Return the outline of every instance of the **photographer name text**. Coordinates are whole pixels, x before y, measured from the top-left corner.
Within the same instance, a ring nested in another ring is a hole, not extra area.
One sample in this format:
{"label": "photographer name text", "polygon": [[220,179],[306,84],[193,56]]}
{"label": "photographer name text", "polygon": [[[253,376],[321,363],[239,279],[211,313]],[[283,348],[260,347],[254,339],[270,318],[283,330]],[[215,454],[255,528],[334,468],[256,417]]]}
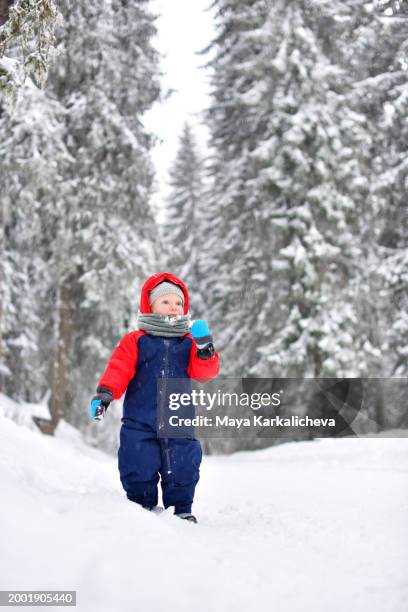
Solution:
{"label": "photographer name text", "polygon": [[301,417],[297,415],[293,415],[289,417],[284,417],[276,416],[271,418],[253,415],[251,418],[238,418],[226,416],[218,416],[212,417],[201,415],[191,418],[183,418],[173,414],[169,419],[169,425],[173,427],[228,427],[232,428],[251,427],[335,427],[335,419],[331,418],[311,418],[307,416]]}

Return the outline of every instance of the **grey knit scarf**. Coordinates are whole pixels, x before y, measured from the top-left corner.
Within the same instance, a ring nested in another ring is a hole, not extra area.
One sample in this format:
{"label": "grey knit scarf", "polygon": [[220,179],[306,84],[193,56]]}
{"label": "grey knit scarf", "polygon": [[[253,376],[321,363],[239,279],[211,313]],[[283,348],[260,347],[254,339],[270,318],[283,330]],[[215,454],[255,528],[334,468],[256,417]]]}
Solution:
{"label": "grey knit scarf", "polygon": [[142,313],[139,310],[137,318],[137,324],[139,329],[144,331],[149,334],[157,336],[170,337],[180,337],[185,335],[189,329],[190,315],[179,315],[173,316],[160,314]]}

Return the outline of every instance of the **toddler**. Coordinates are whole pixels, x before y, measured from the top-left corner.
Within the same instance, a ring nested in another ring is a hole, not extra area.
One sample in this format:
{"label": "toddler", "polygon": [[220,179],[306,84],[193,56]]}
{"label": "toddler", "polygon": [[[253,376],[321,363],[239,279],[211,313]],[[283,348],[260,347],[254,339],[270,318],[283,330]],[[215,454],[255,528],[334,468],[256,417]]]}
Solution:
{"label": "toddler", "polygon": [[191,512],[202,456],[200,441],[194,438],[159,438],[157,434],[157,380],[161,378],[174,378],[211,379],[219,374],[219,356],[214,350],[210,331],[204,321],[197,321],[189,331],[189,299],[186,285],[174,275],[166,272],[153,275],[143,284],[137,323],[139,329],[126,334],[117,345],[99,382],[91,406],[91,416],[99,421],[105,414],[110,402],[121,397],[125,390],[118,462],[121,482],[128,499],[150,510],[156,509],[158,501],[158,482],[160,473],[163,503],[164,507],[174,506],[174,514],[183,519],[198,522]]}

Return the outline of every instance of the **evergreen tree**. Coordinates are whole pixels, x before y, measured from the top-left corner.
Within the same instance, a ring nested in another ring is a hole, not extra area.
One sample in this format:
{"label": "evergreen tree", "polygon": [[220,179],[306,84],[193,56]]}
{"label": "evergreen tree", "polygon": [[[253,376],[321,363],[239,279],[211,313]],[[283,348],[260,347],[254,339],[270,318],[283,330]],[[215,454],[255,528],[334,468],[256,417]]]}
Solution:
{"label": "evergreen tree", "polygon": [[198,258],[203,241],[203,237],[200,230],[201,224],[203,186],[202,181],[203,163],[198,151],[192,130],[189,124],[185,123],[180,139],[179,148],[173,165],[170,171],[170,182],[171,190],[167,200],[166,215],[166,220],[161,230],[163,249],[167,257],[166,266],[184,279],[188,286],[191,297],[191,311],[193,315],[205,316],[205,302],[200,294],[203,279],[200,275],[198,267]]}
{"label": "evergreen tree", "polygon": [[246,3],[237,1],[218,1],[213,3],[218,31],[218,35],[206,51],[214,51],[212,59],[207,63],[211,70],[212,104],[205,114],[210,130],[210,151],[208,167],[211,184],[205,203],[205,213],[202,218],[201,231],[206,237],[199,259],[199,268],[206,271],[204,292],[208,299],[218,349],[222,354],[223,374],[244,375],[248,368],[250,355],[255,349],[254,327],[259,313],[259,305],[265,299],[268,289],[263,270],[268,261],[264,256],[265,248],[255,228],[264,225],[252,206],[251,198],[254,169],[251,158],[251,151],[266,127],[255,101],[262,97],[263,76],[257,61],[263,42],[257,35],[265,19],[269,3],[258,0]]}
{"label": "evergreen tree", "polygon": [[[30,208],[36,208],[35,222],[38,233],[34,247],[39,255],[37,266],[45,271],[41,288],[34,283],[33,294],[48,296],[34,308],[47,331],[41,338],[36,352],[45,357],[48,371],[42,381],[41,397],[50,386],[51,422],[36,420],[44,431],[52,433],[62,414],[77,426],[89,421],[87,409],[89,398],[115,344],[135,321],[138,305],[137,285],[154,271],[157,228],[148,206],[154,170],[148,154],[154,139],[142,126],[141,116],[159,96],[157,54],[150,42],[155,32],[154,17],[150,14],[147,2],[105,1],[95,6],[88,3],[67,1],[59,3],[64,19],[57,33],[59,55],[50,72],[49,84],[41,103],[22,127],[23,115],[15,115],[8,134],[10,164],[8,172],[15,184],[8,197],[11,207],[22,206],[22,230],[30,235]],[[11,238],[5,248],[11,252],[17,226],[14,222],[10,224]],[[20,310],[24,301],[20,290],[16,290],[15,300]],[[22,148],[27,156],[24,169],[18,153]],[[18,198],[23,185],[25,199]],[[27,133],[22,143],[21,134],[25,129]],[[33,102],[28,95],[25,102],[29,105]],[[10,382],[14,380],[12,362]],[[0,128],[6,130],[7,118]],[[49,128],[42,126],[48,118]],[[6,312],[15,307],[9,303]]]}
{"label": "evergreen tree", "polygon": [[[206,115],[211,131],[213,189],[209,205],[213,219],[207,253],[212,262],[212,274],[217,277],[214,305],[218,327],[228,314],[234,322],[223,335],[224,360],[227,372],[243,375],[340,376],[380,375],[388,356],[384,329],[388,314],[372,306],[380,280],[378,272],[379,256],[375,241],[380,221],[372,196],[374,175],[371,157],[382,148],[373,128],[379,107],[370,90],[372,77],[383,76],[385,83],[403,78],[384,69],[397,50],[371,5],[352,2],[340,3],[278,2],[268,5],[262,3],[216,2],[220,33],[211,46],[216,58],[211,61],[214,103]],[[384,53],[378,54],[378,44]]]}
{"label": "evergreen tree", "polygon": [[[158,98],[157,55],[149,41],[155,32],[154,19],[149,12],[145,0],[137,2],[105,2],[95,7],[85,3],[66,3],[63,7],[65,27],[60,39],[66,50],[51,76],[51,88],[67,109],[67,145],[74,159],[65,180],[66,196],[62,202],[65,209],[62,236],[70,236],[65,250],[60,248],[54,255],[54,272],[62,294],[66,278],[68,299],[81,308],[67,306],[72,315],[71,343],[75,350],[75,361],[71,360],[70,377],[75,392],[70,404],[84,406],[89,389],[93,387],[114,345],[135,319],[138,305],[135,286],[150,273],[154,264],[156,228],[148,208],[153,172],[148,152],[153,140],[144,129],[139,117]],[[84,419],[79,409],[77,419]]]}
{"label": "evergreen tree", "polygon": [[364,204],[369,184],[365,175],[365,161],[370,145],[370,135],[364,130],[365,117],[361,114],[346,111],[342,96],[348,85],[349,74],[338,60],[338,21],[342,12],[333,13],[331,7],[301,3],[291,3],[269,13],[267,21],[267,32],[273,34],[274,58],[271,62],[272,74],[264,111],[270,118],[268,127],[255,155],[263,167],[258,180],[260,199],[269,203],[271,226],[281,234],[278,247],[273,257],[272,269],[285,287],[276,298],[265,305],[264,321],[271,321],[277,306],[285,315],[285,320],[266,330],[265,345],[260,347],[261,360],[250,371],[255,374],[310,377],[367,375],[379,356],[379,349],[362,326],[358,316],[361,278],[357,264],[362,254],[359,229],[360,220],[366,211]]}
{"label": "evergreen tree", "polygon": [[408,14],[407,4],[402,2],[387,2],[382,5],[380,16],[382,25],[390,50],[382,70],[382,79],[373,87],[377,110],[372,128],[376,135],[376,154],[374,162],[374,179],[372,183],[372,197],[382,222],[377,237],[379,259],[378,271],[381,281],[380,290],[384,307],[381,316],[388,348],[386,365],[383,375],[390,376],[407,377],[408,367],[408,219],[406,199],[408,180],[408,166],[407,162],[408,144]]}
{"label": "evergreen tree", "polygon": [[48,234],[50,227],[46,221],[45,205],[54,198],[64,168],[70,159],[63,141],[63,120],[64,110],[58,102],[53,100],[27,80],[21,91],[14,113],[10,116],[5,112],[0,118],[0,156],[2,160],[2,179],[7,188],[2,191],[0,201],[3,217],[2,221],[1,296],[0,334],[2,373],[0,377],[0,388],[13,397],[31,401],[39,401],[46,388],[50,348],[50,312],[46,313],[44,306],[48,303],[52,310],[53,304],[50,295],[52,284],[47,264],[48,252],[52,243],[52,231]]}

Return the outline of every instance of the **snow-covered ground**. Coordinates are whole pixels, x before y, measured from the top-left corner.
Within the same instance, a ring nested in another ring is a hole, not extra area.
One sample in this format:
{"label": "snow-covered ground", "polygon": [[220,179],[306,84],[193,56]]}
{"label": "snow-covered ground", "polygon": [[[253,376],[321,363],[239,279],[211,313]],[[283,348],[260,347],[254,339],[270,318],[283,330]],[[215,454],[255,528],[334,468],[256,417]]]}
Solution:
{"label": "snow-covered ground", "polygon": [[[77,590],[77,608],[86,611],[134,610],[192,612],[255,610],[333,612],[405,612],[408,598],[408,440],[392,438],[325,440],[288,444],[256,452],[204,458],[194,508],[199,520],[198,526],[173,517],[171,509],[157,516],[126,500],[120,483],[115,459],[84,444],[76,430],[61,422],[56,437],[47,437],[7,418],[13,408],[12,401],[0,396],[0,475],[1,481],[0,590]],[[94,426],[109,426],[109,419]]]}

